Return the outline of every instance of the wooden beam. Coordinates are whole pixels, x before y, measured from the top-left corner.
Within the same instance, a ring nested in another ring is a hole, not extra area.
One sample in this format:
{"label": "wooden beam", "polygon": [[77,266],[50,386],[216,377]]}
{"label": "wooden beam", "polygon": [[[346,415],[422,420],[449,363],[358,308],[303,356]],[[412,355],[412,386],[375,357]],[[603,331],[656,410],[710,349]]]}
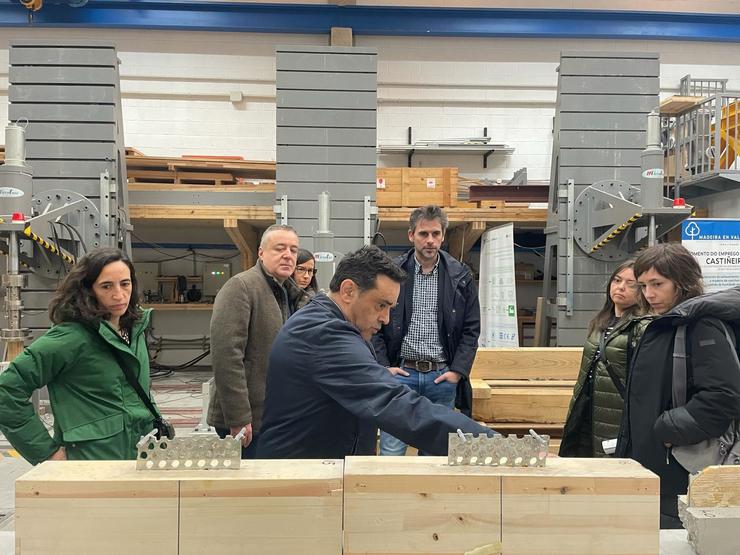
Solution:
{"label": "wooden beam", "polygon": [[[547,209],[531,208],[520,206],[506,207],[500,209],[488,208],[446,207],[444,209],[450,222],[500,222],[505,223],[509,222],[544,226],[547,220]],[[378,207],[378,219],[383,223],[389,222],[393,223],[400,222],[407,224],[410,209],[405,207]]]}
{"label": "wooden beam", "polygon": [[489,384],[485,381],[480,379],[471,379],[470,382],[472,390],[473,400],[484,399],[489,399],[491,395],[491,388]]}
{"label": "wooden beam", "polygon": [[485,231],[488,224],[484,221],[475,221],[466,223],[452,229],[448,236],[448,251],[451,256],[461,261]]}
{"label": "wooden beam", "polygon": [[663,100],[660,104],[660,116],[676,116],[692,108],[702,101],[707,99],[705,97],[697,96],[673,96]]}
{"label": "wooden beam", "polygon": [[330,46],[337,46],[350,47],[354,46],[353,39],[353,33],[352,28],[346,27],[332,27],[330,33]]}
{"label": "wooden beam", "polygon": [[476,420],[487,422],[531,422],[534,426],[538,423],[563,423],[567,415],[568,406],[572,395],[572,388],[533,387],[513,388],[491,388],[491,395],[489,399],[476,399],[473,404],[472,418]]}
{"label": "wooden beam", "polygon": [[230,218],[224,220],[224,228],[232,240],[239,250],[241,255],[241,267],[242,271],[249,269],[256,264],[259,238],[255,228],[241,220]]}
{"label": "wooden beam", "polygon": [[259,227],[266,227],[275,223],[275,214],[272,206],[223,206],[201,205],[130,205],[129,210],[130,219],[183,220],[218,220],[231,219],[246,220],[249,224]]}
{"label": "wooden beam", "polygon": [[23,350],[25,346],[24,341],[7,341],[5,349],[5,362],[12,362]]}
{"label": "wooden beam", "polygon": [[471,378],[488,379],[546,379],[575,380],[578,374],[582,353],[582,347],[559,347],[553,348],[522,347],[518,348],[479,348],[471,372]]}

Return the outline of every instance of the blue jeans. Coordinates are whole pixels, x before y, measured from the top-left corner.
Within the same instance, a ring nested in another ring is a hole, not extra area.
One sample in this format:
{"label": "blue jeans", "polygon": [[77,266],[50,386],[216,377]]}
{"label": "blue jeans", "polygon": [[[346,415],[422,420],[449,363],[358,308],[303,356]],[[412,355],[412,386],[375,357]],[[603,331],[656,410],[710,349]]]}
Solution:
{"label": "blue jeans", "polygon": [[[408,368],[402,368],[411,374],[407,376],[398,374],[394,377],[401,383],[405,385],[422,396],[426,397],[434,403],[453,408],[456,396],[457,384],[445,381],[435,384],[434,380],[449,370],[445,367],[438,370],[424,373]],[[396,456],[405,454],[407,446],[404,442],[381,430],[380,439],[380,455]],[[426,455],[421,450],[418,455]]]}

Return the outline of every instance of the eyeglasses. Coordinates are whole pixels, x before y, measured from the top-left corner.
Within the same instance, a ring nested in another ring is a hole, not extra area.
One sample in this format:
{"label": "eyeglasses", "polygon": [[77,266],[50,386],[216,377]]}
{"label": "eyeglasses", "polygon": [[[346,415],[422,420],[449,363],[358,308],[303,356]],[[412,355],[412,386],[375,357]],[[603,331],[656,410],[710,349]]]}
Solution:
{"label": "eyeglasses", "polygon": [[295,267],[295,272],[299,274],[308,275],[313,275],[317,272],[315,268],[307,268],[299,266]]}

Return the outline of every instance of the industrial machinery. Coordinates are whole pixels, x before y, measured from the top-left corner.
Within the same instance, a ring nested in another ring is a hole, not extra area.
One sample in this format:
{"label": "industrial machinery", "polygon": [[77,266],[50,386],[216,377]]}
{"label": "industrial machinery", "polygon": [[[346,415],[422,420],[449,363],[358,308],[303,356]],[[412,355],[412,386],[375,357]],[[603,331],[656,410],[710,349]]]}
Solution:
{"label": "industrial machinery", "polygon": [[[564,52],[561,56],[554,134],[548,222],[546,229],[546,247],[542,315],[543,323],[535,344],[543,346],[549,344],[550,322],[557,323],[557,346],[582,345],[589,319],[603,304],[606,282],[616,263],[624,260],[645,246],[653,244],[691,214],[691,207],[664,196],[664,154],[661,142],[661,125],[658,111],[659,63],[657,54],[585,52],[572,53]],[[553,290],[549,278],[557,274],[557,291]]]}

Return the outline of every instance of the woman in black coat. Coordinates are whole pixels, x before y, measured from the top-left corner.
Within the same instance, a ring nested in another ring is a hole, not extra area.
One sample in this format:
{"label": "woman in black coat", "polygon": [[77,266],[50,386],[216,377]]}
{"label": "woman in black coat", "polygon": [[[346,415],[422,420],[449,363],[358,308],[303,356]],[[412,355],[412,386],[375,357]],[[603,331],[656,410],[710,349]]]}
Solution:
{"label": "woman in black coat", "polygon": [[[658,317],[649,324],[635,352],[627,385],[626,402],[616,455],[635,459],[661,478],[661,528],[682,528],[677,512],[677,496],[685,494],[688,486],[688,473],[671,453],[672,446],[689,445],[723,435],[734,419],[740,418],[740,366],[725,331],[725,324],[737,334],[740,324],[740,286],[703,296],[702,274],[699,265],[689,251],[679,244],[660,244],[644,250],[636,260],[634,269],[645,299]],[[677,325],[687,324],[686,343],[688,358],[687,402],[684,406],[674,407],[672,401],[674,340]]]}

